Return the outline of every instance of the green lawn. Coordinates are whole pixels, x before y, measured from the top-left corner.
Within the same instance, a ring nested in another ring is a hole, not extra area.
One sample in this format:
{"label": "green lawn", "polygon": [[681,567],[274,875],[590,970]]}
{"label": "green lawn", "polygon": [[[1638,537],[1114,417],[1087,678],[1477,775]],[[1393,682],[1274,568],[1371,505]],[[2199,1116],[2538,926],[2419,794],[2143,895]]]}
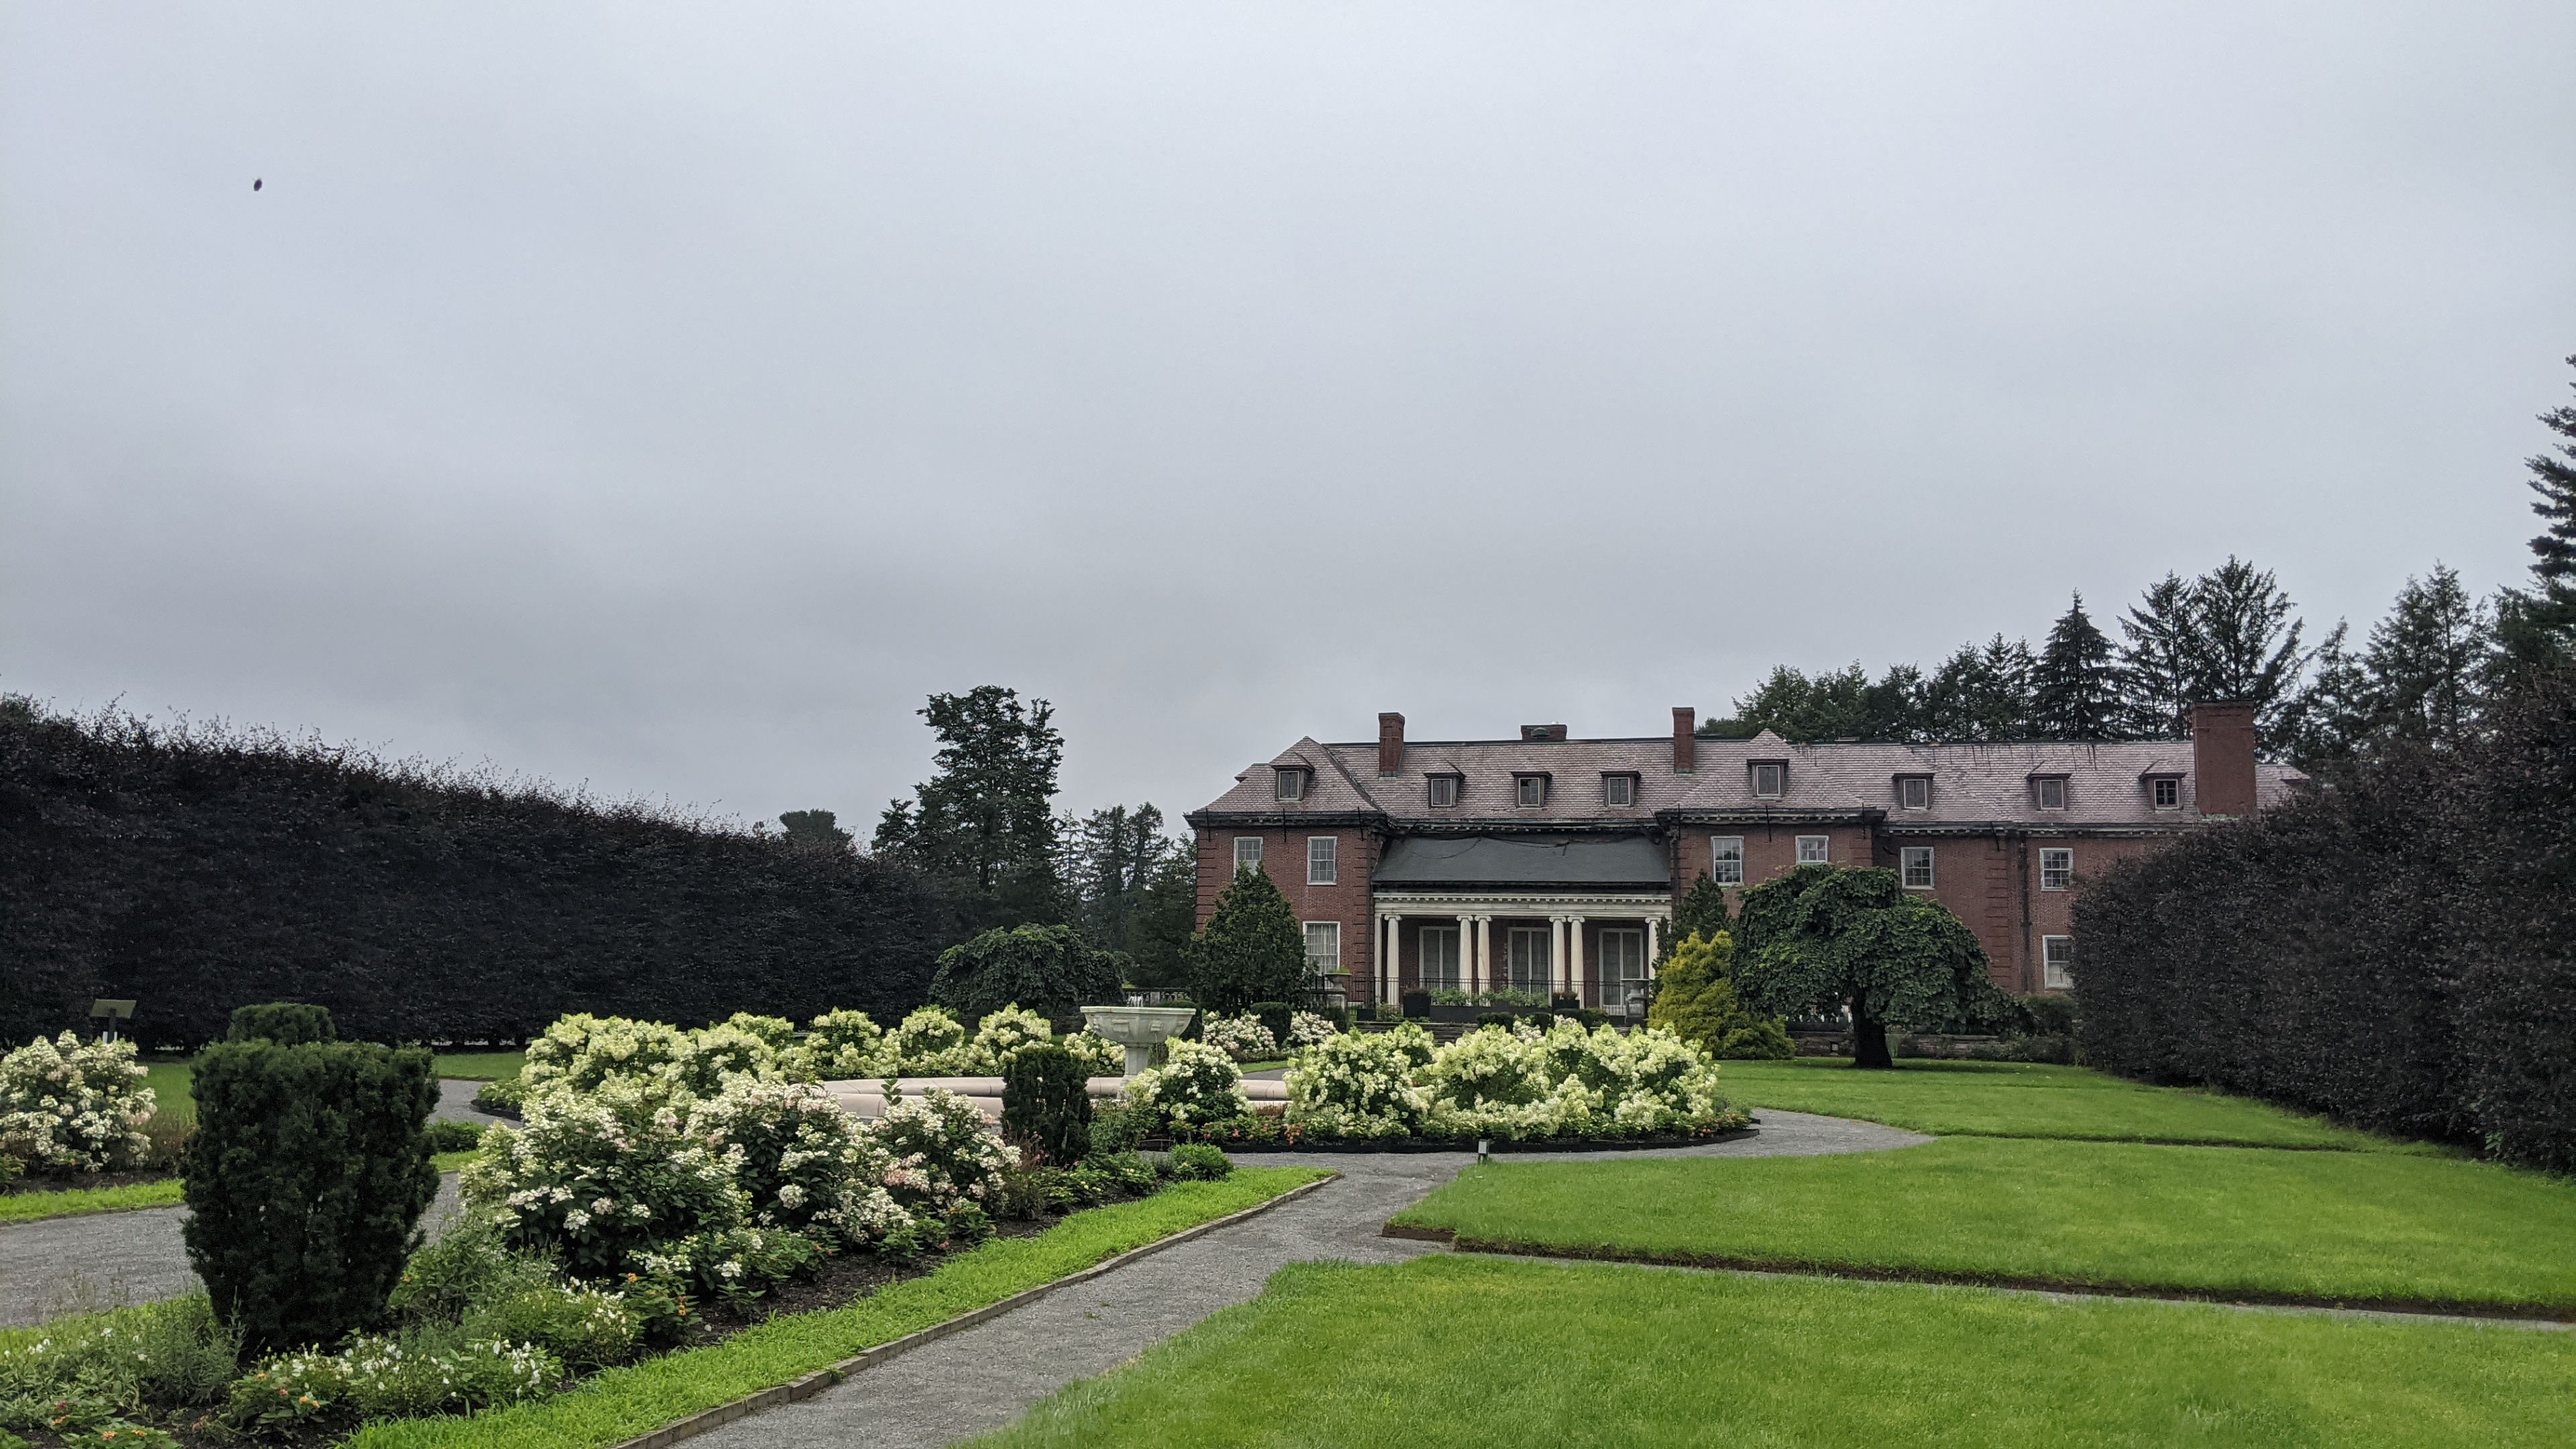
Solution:
{"label": "green lawn", "polygon": [[1281,1269],[1259,1300],[1224,1312],[1105,1376],[1068,1387],[1008,1429],[975,1442],[984,1449],[1078,1446],[1901,1445],[2261,1446],[2554,1447],[2576,1442],[2576,1335],[2520,1329],[2375,1322],[2169,1304],[2063,1301],[1975,1290],[1431,1257],[1393,1268],[1310,1262]]}
{"label": "green lawn", "polygon": [[1324,1174],[1314,1168],[1239,1169],[1223,1181],[1173,1184],[1149,1198],[1075,1214],[1035,1237],[997,1240],[946,1263],[923,1277],[890,1286],[846,1308],[781,1316],[709,1348],[685,1351],[599,1374],[566,1394],[478,1417],[410,1420],[370,1425],[347,1441],[349,1449],[510,1449],[530,1445],[572,1449],[611,1445],[768,1387],[785,1384],[830,1364],[1206,1221],[1256,1205]]}
{"label": "green lawn", "polygon": [[443,1078],[485,1081],[519,1075],[524,1065],[524,1051],[507,1051],[503,1052],[440,1052],[436,1057],[438,1075]]}
{"label": "green lawn", "polygon": [[156,1115],[165,1123],[194,1125],[196,1110],[191,1091],[192,1067],[189,1061],[146,1060],[147,1077],[146,1085],[156,1093]]}
{"label": "green lawn", "polygon": [[[0,1195],[0,1223],[18,1222],[177,1205],[182,1201],[182,1185],[176,1177],[159,1181],[100,1188],[70,1188],[59,1191],[36,1191]],[[440,1173],[456,1172],[478,1155],[474,1150],[434,1154],[431,1161]]]}
{"label": "green lawn", "polygon": [[1745,1105],[1864,1119],[1939,1135],[1964,1135],[2326,1148],[2441,1155],[2442,1149],[2384,1138],[2290,1113],[2254,1100],[2205,1091],[2146,1086],[2087,1069],[2039,1064],[1904,1060],[1891,1071],[1858,1071],[1839,1060],[1809,1058],[1786,1061],[1730,1061],[1722,1064],[1721,1077],[1730,1100]]}
{"label": "green lawn", "polygon": [[1936,1275],[2300,1298],[2480,1303],[2576,1312],[2576,1183],[2471,1161],[2378,1154],[1955,1138],[1898,1151],[1804,1158],[1692,1158],[1581,1163],[1515,1162],[1472,1168],[1394,1221],[1456,1231],[1462,1242],[1741,1265],[1910,1271]]}

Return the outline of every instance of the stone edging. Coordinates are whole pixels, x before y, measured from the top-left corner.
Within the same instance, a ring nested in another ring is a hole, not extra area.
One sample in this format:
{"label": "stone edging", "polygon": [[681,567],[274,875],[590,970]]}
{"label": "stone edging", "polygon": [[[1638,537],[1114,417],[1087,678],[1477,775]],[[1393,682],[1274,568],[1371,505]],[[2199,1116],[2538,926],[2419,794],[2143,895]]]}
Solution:
{"label": "stone edging", "polygon": [[1057,1290],[1099,1277],[1144,1257],[1261,1214],[1327,1186],[1342,1176],[1337,1172],[1278,1195],[1259,1204],[1155,1240],[1091,1266],[862,1352],[792,1381],[698,1413],[651,1432],[614,1444],[610,1449],[662,1449],[760,1411],[809,1399],[863,1370],[1026,1305]]}

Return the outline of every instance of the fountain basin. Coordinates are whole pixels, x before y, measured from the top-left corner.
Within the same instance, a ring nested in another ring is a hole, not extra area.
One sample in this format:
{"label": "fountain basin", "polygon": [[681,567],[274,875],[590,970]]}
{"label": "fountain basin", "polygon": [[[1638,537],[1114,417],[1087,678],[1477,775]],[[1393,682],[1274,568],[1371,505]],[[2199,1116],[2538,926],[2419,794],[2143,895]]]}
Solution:
{"label": "fountain basin", "polygon": [[1147,1070],[1152,1047],[1186,1029],[1197,1010],[1189,1007],[1150,1007],[1120,1004],[1081,1007],[1089,1031],[1123,1045],[1126,1055],[1126,1075],[1133,1076]]}

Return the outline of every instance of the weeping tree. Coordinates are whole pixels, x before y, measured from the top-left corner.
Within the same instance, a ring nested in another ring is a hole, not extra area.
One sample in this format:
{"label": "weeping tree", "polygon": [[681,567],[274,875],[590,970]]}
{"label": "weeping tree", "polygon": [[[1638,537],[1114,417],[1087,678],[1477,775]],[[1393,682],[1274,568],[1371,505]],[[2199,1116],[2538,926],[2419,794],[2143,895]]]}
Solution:
{"label": "weeping tree", "polygon": [[1737,931],[1736,987],[1744,1004],[1756,1013],[1811,1016],[1850,1011],[1856,1068],[1891,1067],[1885,1032],[1890,1024],[1917,1030],[1950,1030],[1993,1023],[2010,1011],[2010,1001],[1989,982],[1987,957],[1973,933],[1953,913],[1929,897],[1903,889],[1895,872],[1876,868],[1805,866],[1743,893]]}

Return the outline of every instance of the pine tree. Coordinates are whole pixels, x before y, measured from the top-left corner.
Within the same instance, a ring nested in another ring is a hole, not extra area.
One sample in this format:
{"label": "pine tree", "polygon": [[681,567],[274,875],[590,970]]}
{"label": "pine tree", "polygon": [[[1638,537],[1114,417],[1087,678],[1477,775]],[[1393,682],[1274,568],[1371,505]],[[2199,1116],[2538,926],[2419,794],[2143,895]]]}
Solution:
{"label": "pine tree", "polygon": [[1299,1002],[1307,985],[1303,933],[1286,897],[1263,869],[1248,865],[1239,867],[1233,882],[1221,894],[1208,922],[1182,952],[1193,1001],[1203,1012],[1234,1014],[1257,1002]]}
{"label": "pine tree", "polygon": [[2034,662],[2026,643],[1997,634],[1984,646],[1964,644],[1937,669],[1925,688],[1927,727],[1932,739],[1993,742],[2025,738],[2031,727]]}
{"label": "pine tree", "polygon": [[2258,740],[2271,744],[2281,735],[2311,653],[2300,648],[2304,622],[2292,617],[2293,602],[2278,586],[2274,575],[2231,555],[2223,564],[2194,582],[2189,589],[2192,675],[2195,699],[2247,702],[2255,706]]}
{"label": "pine tree", "polygon": [[1057,823],[1052,808],[1064,743],[1051,724],[1051,704],[1040,699],[1023,706],[1015,690],[987,684],[961,695],[934,694],[921,712],[938,735],[937,777],[918,786],[914,802],[891,801],[872,841],[875,852],[909,861],[948,883],[968,932],[1027,924],[1061,924],[1070,912],[1058,872]]}
{"label": "pine tree", "polygon": [[2125,641],[2118,656],[2126,734],[2143,738],[2178,738],[2188,734],[2188,718],[2195,687],[2195,634],[2190,583],[2171,572],[2152,586],[2119,622]]}
{"label": "pine tree", "polygon": [[2374,627],[2362,662],[2371,681],[2376,725],[2400,738],[2449,744],[2460,742],[2474,716],[2493,645],[2492,621],[2484,604],[2469,597],[2456,571],[2436,563],[2426,580],[2408,579],[2387,617]]}
{"label": "pine tree", "polygon": [[2364,746],[2381,718],[2381,706],[2371,674],[2360,657],[2347,650],[2348,625],[2340,620],[2313,655],[2310,679],[2287,714],[2280,741],[2292,764],[2309,771],[2354,758]]}
{"label": "pine tree", "polygon": [[[2531,591],[2508,590],[2498,601],[2497,625],[2504,649],[2514,667],[2563,666],[2576,662],[2576,406],[2563,406],[2540,415],[2540,420],[2563,440],[2555,445],[2558,457],[2545,451],[2528,459],[2529,486],[2538,496],[2531,509],[2546,521],[2544,532],[2531,540],[2535,586]],[[2576,355],[2566,360],[2576,367]]]}
{"label": "pine tree", "polygon": [[2032,734],[2040,738],[2064,740],[2098,740],[2118,737],[2120,697],[2111,644],[2086,614],[2079,591],[2073,596],[2069,611],[2053,625],[2033,674]]}

